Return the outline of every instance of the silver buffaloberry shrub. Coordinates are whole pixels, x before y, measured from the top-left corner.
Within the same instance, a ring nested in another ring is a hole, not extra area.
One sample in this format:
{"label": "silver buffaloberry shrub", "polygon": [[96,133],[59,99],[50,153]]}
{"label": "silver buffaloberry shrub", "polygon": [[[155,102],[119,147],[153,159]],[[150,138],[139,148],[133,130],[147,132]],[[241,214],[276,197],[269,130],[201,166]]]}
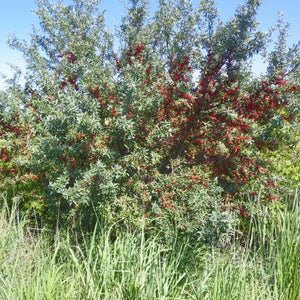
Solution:
{"label": "silver buffaloberry shrub", "polygon": [[[10,45],[23,53],[27,63],[25,89],[13,83],[2,98],[2,103],[11,98],[1,117],[1,177],[10,183],[0,188],[10,190],[11,195],[20,195],[24,207],[36,213],[45,224],[66,224],[79,225],[88,230],[99,220],[134,229],[144,224],[149,230],[160,231],[169,236],[175,230],[206,235],[218,227],[212,220],[231,225],[223,231],[232,230],[233,216],[247,218],[247,193],[256,194],[254,188],[264,184],[266,198],[272,198],[272,190],[275,184],[261,153],[266,149],[273,150],[277,142],[272,130],[284,125],[283,120],[291,121],[296,111],[291,100],[299,91],[293,76],[299,65],[298,48],[285,49],[289,59],[281,54],[283,45],[279,44],[268,54],[270,34],[258,31],[255,17],[260,4],[259,0],[249,0],[239,7],[230,21],[223,24],[213,1],[201,1],[196,9],[189,0],[159,1],[156,12],[150,11],[146,0],[130,0],[120,27],[113,34],[105,27],[104,15],[97,0],[74,0],[72,5],[52,4],[47,0],[38,0],[37,14],[40,19],[40,28],[35,28],[28,43],[11,37]],[[251,62],[258,53],[269,60],[269,67],[264,75],[255,78],[251,71]],[[281,28],[278,37],[283,39],[284,34]]]}

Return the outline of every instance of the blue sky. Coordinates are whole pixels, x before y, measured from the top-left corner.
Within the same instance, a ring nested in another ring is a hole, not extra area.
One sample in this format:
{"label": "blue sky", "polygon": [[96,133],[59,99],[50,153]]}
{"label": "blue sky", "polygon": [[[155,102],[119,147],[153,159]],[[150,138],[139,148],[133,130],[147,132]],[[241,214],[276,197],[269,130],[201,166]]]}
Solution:
{"label": "blue sky", "polygon": [[[39,20],[33,11],[36,7],[34,0],[0,0],[0,72],[9,75],[10,69],[7,63],[12,63],[24,69],[24,62],[21,54],[11,49],[7,46],[8,34],[14,34],[18,37],[27,39],[32,28],[32,25],[38,25]],[[300,0],[263,0],[262,5],[259,11],[257,19],[260,23],[260,29],[265,30],[274,25],[278,17],[279,10],[284,13],[285,19],[290,25],[290,31],[289,44],[296,43],[300,38]],[[122,5],[120,0],[105,0],[101,5],[106,11],[106,23],[111,28],[121,20],[122,12]],[[244,2],[243,0],[217,0],[217,5],[220,10],[222,19],[226,21],[230,18],[238,5]],[[258,61],[255,67],[257,73],[262,68],[262,64]],[[0,78],[0,89],[3,89],[3,82]],[[199,0],[193,0],[196,6]],[[155,0],[149,0],[155,4]]]}

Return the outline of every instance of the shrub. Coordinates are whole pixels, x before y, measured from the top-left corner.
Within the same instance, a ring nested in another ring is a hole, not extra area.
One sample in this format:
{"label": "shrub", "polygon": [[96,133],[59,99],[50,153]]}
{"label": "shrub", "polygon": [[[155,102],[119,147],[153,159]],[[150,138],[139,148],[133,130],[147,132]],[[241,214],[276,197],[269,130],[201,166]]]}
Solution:
{"label": "shrub", "polygon": [[[26,172],[39,178],[38,182],[42,195],[42,214],[55,224],[66,221],[89,228],[98,219],[104,219],[134,228],[146,219],[150,228],[172,234],[173,228],[193,232],[202,228],[214,209],[233,210],[246,217],[243,194],[249,191],[249,187],[262,182],[269,182],[266,167],[258,152],[265,148],[272,149],[272,143],[260,139],[266,128],[289,104],[289,99],[299,88],[288,80],[290,66],[276,64],[270,60],[271,70],[260,78],[253,78],[248,65],[254,54],[264,52],[268,35],[258,31],[255,17],[260,1],[249,0],[239,7],[231,20],[225,24],[220,21],[213,1],[202,1],[197,9],[192,8],[191,1],[161,1],[157,11],[150,19],[146,1],[132,0],[118,32],[119,39],[114,44],[113,36],[107,29],[97,1],[74,0],[73,5],[51,4],[47,1],[39,1],[37,13],[41,22],[41,31],[34,31],[30,43],[12,38],[11,45],[24,53],[27,60],[27,68],[25,89],[20,91],[16,100],[26,121],[22,127],[30,126],[26,133],[29,157]],[[10,139],[4,127],[3,137]],[[240,204],[227,203],[238,200]],[[13,176],[11,180],[18,180],[18,176]],[[28,184],[30,190],[34,185]]]}

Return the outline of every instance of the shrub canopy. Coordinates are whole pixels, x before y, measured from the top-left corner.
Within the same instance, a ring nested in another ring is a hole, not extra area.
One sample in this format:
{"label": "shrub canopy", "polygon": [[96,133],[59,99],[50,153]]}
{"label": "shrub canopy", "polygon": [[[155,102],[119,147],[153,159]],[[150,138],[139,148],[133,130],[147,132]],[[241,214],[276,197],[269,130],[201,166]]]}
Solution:
{"label": "shrub canopy", "polygon": [[[45,223],[56,224],[67,221],[92,226],[99,219],[135,226],[148,220],[152,229],[173,228],[202,232],[213,211],[227,208],[247,217],[245,192],[255,194],[261,184],[271,189],[275,186],[261,152],[276,150],[281,140],[274,132],[278,132],[297,115],[298,84],[296,75],[299,70],[299,55],[297,46],[289,49],[285,45],[286,29],[281,19],[278,24],[278,41],[270,52],[267,47],[271,35],[257,30],[256,14],[261,1],[249,0],[239,7],[229,22],[222,23],[213,1],[201,1],[196,9],[189,0],[160,1],[156,12],[149,11],[146,0],[131,0],[118,30],[113,35],[105,26],[104,15],[97,0],[74,0],[72,5],[52,4],[47,0],[39,0],[36,12],[40,19],[40,28],[33,31],[29,42],[11,38],[11,46],[23,52],[27,65],[24,88],[12,81],[6,93],[1,96],[1,186],[12,198],[17,195],[22,196],[22,206],[38,214]],[[257,55],[263,55],[268,61],[268,70],[259,77],[253,75],[250,65]],[[226,218],[230,218],[225,209]],[[266,191],[266,196],[273,196]]]}

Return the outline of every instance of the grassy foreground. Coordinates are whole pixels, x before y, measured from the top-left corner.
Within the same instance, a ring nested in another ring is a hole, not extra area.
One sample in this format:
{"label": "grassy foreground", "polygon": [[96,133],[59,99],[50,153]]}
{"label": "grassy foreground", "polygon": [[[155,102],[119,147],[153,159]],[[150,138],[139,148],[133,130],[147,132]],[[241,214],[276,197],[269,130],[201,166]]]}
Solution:
{"label": "grassy foreground", "polygon": [[30,300],[39,299],[123,299],[211,299],[278,299],[295,300],[300,299],[300,213],[297,195],[289,200],[283,209],[268,209],[252,218],[248,237],[244,239],[243,243],[236,241],[224,248],[211,248],[200,246],[193,246],[187,241],[175,242],[171,248],[160,244],[157,238],[146,239],[143,232],[119,236],[112,242],[110,230],[96,229],[94,234],[84,239],[81,244],[72,242],[68,235],[58,234],[53,244],[44,234],[36,235],[27,230],[23,221],[16,221],[16,214],[6,216],[4,209],[0,222],[0,299],[26,299]]}

